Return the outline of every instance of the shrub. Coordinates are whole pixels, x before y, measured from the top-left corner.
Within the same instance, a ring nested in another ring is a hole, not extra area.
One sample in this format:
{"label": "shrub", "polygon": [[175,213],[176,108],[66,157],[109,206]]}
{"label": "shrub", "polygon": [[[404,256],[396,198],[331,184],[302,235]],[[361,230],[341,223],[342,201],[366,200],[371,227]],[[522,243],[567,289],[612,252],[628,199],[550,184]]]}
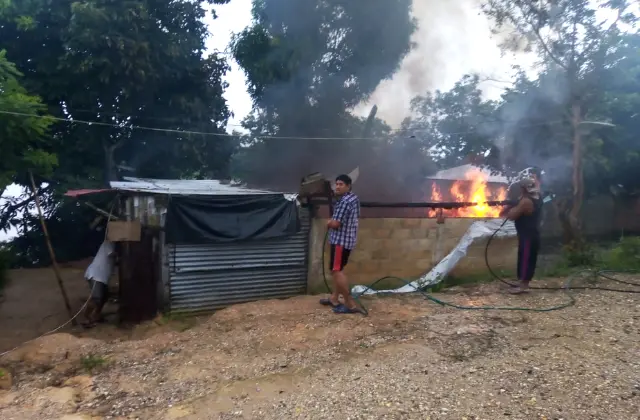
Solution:
{"label": "shrub", "polygon": [[604,253],[603,258],[603,265],[607,268],[621,270],[640,270],[640,237],[626,237],[619,242],[615,247]]}

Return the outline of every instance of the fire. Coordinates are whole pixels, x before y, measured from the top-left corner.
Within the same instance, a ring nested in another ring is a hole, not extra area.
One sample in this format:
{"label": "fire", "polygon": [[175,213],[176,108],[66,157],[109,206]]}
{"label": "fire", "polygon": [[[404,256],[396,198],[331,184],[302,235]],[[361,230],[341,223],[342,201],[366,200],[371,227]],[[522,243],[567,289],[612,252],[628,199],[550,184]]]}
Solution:
{"label": "fire", "polygon": [[[432,185],[430,201],[435,202],[451,201],[460,202],[469,202],[480,203],[475,206],[456,209],[443,210],[446,217],[485,218],[498,218],[501,210],[501,207],[491,207],[486,204],[487,201],[502,200],[506,200],[506,187],[501,187],[492,193],[487,184],[488,177],[482,172],[478,170],[470,170],[465,175],[466,181],[455,181],[449,191],[450,195],[450,200],[443,199],[443,195],[435,181]],[[430,208],[428,217],[436,217],[436,212]]]}

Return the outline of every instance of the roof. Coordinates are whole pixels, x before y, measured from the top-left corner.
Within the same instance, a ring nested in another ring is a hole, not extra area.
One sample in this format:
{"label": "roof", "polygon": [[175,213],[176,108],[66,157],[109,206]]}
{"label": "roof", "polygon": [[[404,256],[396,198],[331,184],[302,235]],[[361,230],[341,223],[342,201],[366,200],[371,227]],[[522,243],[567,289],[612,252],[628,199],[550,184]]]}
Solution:
{"label": "roof", "polygon": [[472,164],[467,164],[448,169],[442,170],[432,176],[428,177],[429,179],[450,180],[456,181],[468,179],[467,174],[475,172],[481,172],[486,178],[487,182],[508,184],[509,182],[505,176],[501,175],[493,175],[489,169],[479,167]]}
{"label": "roof", "polygon": [[98,193],[100,192],[111,191],[110,189],[79,189],[77,190],[71,190],[67,191],[64,195],[70,197],[78,197],[84,195]]}
{"label": "roof", "polygon": [[112,181],[110,184],[112,189],[120,191],[173,195],[242,195],[283,194],[285,193],[247,188],[238,183],[224,183],[218,180],[168,180],[125,177],[123,181]]}

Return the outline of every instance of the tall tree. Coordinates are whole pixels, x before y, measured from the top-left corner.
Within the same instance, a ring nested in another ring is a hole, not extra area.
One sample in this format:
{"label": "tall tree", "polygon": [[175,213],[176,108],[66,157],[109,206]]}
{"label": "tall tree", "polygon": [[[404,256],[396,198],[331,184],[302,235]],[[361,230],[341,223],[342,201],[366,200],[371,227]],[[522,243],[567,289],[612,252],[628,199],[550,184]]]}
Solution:
{"label": "tall tree", "polygon": [[[415,23],[411,16],[411,0],[314,0],[310,1],[280,0],[254,0],[253,24],[234,39],[232,49],[235,57],[247,74],[249,91],[254,101],[254,113],[243,123],[255,140],[242,152],[243,156],[254,154],[254,161],[263,160],[271,165],[260,171],[254,168],[252,181],[276,181],[268,178],[276,173],[281,180],[297,180],[306,173],[320,171],[327,173],[349,170],[360,163],[366,149],[373,146],[371,141],[364,143],[346,139],[362,137],[364,120],[352,117],[349,111],[371,94],[382,80],[391,77],[411,47],[410,37],[415,29]],[[292,138],[287,140],[260,140],[266,135]],[[380,130],[374,129],[371,136],[383,135],[386,129],[381,126]],[[345,140],[328,141],[327,137],[339,137]],[[321,138],[316,141],[305,138]]]}
{"label": "tall tree", "polygon": [[30,95],[20,82],[22,75],[13,64],[6,59],[6,51],[2,50],[0,54],[0,148],[2,155],[0,162],[0,197],[7,187],[14,182],[20,174],[32,170],[38,174],[49,175],[57,163],[56,155],[46,151],[50,148],[47,143],[50,139],[48,131],[52,120],[46,118],[45,114],[46,108],[37,96]]}
{"label": "tall tree", "polygon": [[[572,194],[567,206],[564,210],[567,214],[571,231],[569,237],[580,242],[580,212],[584,196],[584,168],[583,159],[585,151],[583,124],[601,93],[598,83],[604,71],[611,63],[617,49],[622,32],[620,25],[632,25],[637,18],[630,12],[632,2],[627,0],[612,0],[600,2],[581,0],[488,0],[483,3],[484,12],[494,20],[498,29],[514,30],[514,37],[504,44],[503,48],[521,47],[524,42],[539,55],[542,69],[553,74],[562,82],[566,96],[564,101],[565,107],[562,117],[568,126],[572,155]],[[615,17],[612,22],[598,18],[597,10],[610,11]]]}
{"label": "tall tree", "polygon": [[[27,2],[13,2],[9,12],[2,17],[0,32],[9,57],[25,75],[25,86],[40,94],[54,116],[71,120],[97,122],[93,125],[60,122],[54,128],[54,135],[64,140],[64,148],[59,152],[60,166],[55,175],[56,180],[102,183],[117,177],[117,164],[133,165],[141,176],[225,175],[233,141],[225,137],[179,134],[182,130],[222,134],[229,115],[222,93],[225,87],[222,78],[227,69],[225,61],[214,54],[204,55],[208,29],[202,20],[206,12],[200,2],[187,1],[131,0],[117,2],[102,0],[61,0],[52,3],[46,0],[34,0]],[[208,4],[225,3],[229,0],[207,0]],[[155,130],[145,130],[138,127],[151,127]]]}
{"label": "tall tree", "polygon": [[[483,99],[483,94],[479,86],[480,81],[478,76],[467,75],[457,82],[451,90],[445,92],[441,91],[431,92],[415,97],[411,103],[412,116],[403,121],[401,132],[416,138],[429,150],[440,166],[444,168],[459,165],[465,163],[467,159],[485,155],[495,149],[495,142],[503,125],[496,117],[497,102]],[[489,160],[484,159],[477,164],[497,163]]]}
{"label": "tall tree", "polygon": [[[58,166],[43,180],[58,192],[69,188],[98,187],[119,176],[118,166],[133,167],[133,175],[145,177],[227,177],[229,161],[238,141],[225,135],[224,129],[230,113],[222,95],[226,86],[222,79],[228,68],[225,60],[217,55],[205,53],[205,44],[209,31],[202,19],[205,15],[204,3],[187,0],[129,0],[116,2],[108,0],[31,0],[27,1],[5,0],[0,19],[0,37],[8,57],[24,75],[22,83],[29,92],[38,94],[50,115],[60,119],[50,126],[51,139],[42,150],[58,157]],[[13,203],[1,220],[8,221],[29,202],[25,200]],[[13,181],[28,186],[27,178],[18,173]],[[229,0],[206,0],[207,4],[223,4]],[[34,119],[21,117],[25,124]],[[27,114],[43,112],[34,108]]]}

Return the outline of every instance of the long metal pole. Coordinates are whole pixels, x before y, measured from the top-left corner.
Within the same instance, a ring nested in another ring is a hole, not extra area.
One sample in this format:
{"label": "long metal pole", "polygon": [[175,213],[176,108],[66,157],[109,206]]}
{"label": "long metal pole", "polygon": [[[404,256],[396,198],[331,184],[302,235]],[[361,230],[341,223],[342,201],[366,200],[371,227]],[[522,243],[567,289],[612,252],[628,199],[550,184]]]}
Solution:
{"label": "long metal pole", "polygon": [[45,239],[52,262],[52,266],[61,292],[64,302],[73,326],[78,325],[74,317],[73,319],[73,314],[68,297],[62,279],[58,264],[56,259],[55,254],[47,227],[40,204],[38,193],[32,172],[29,172],[32,191],[33,189],[34,198],[38,212],[40,221],[45,237]]}

